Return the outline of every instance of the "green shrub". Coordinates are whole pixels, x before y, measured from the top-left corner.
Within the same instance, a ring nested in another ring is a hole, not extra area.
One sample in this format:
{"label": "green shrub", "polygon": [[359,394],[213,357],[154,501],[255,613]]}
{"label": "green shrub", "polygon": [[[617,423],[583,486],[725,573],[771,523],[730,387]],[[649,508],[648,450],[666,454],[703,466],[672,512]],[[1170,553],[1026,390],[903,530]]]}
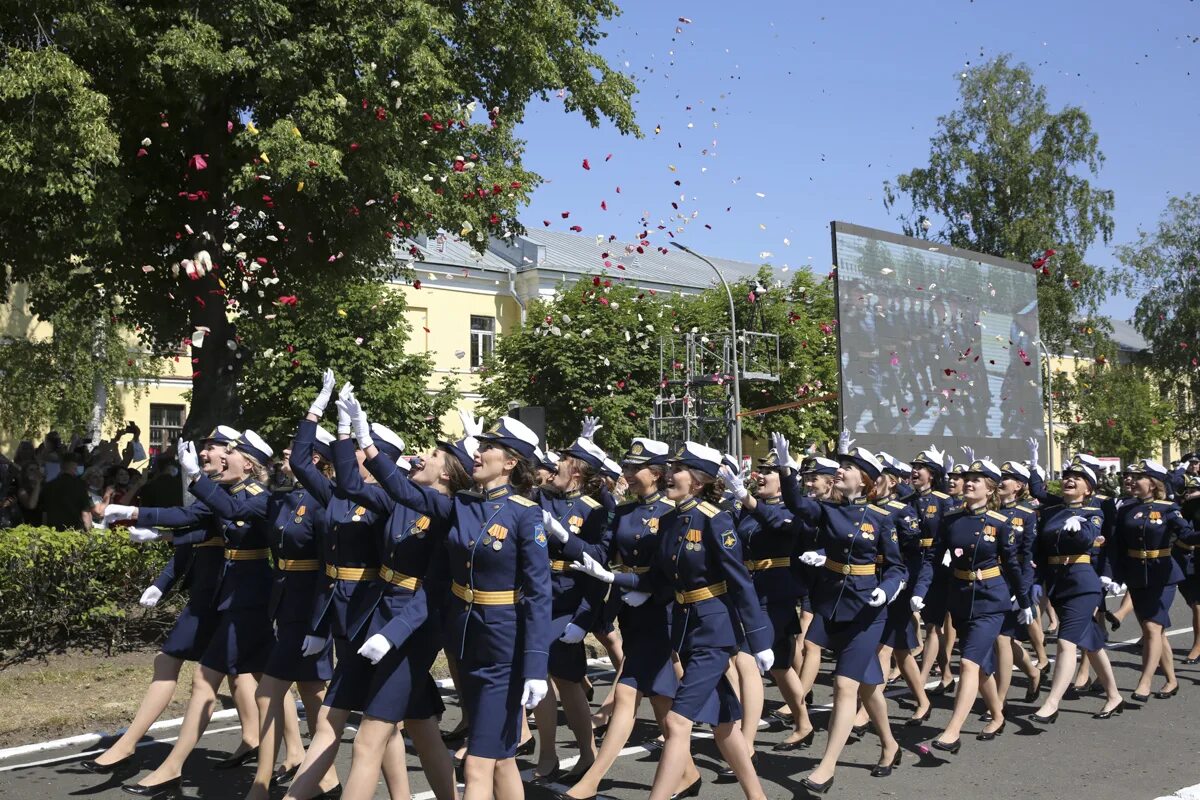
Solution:
{"label": "green shrub", "polygon": [[89,532],[56,530],[32,525],[0,530],[0,648],[37,652],[64,646],[102,646],[109,650],[139,640],[149,640],[160,634],[175,617],[175,607],[144,609],[136,603],[144,589],[150,585],[170,556],[169,544],[133,545],[123,529]]}

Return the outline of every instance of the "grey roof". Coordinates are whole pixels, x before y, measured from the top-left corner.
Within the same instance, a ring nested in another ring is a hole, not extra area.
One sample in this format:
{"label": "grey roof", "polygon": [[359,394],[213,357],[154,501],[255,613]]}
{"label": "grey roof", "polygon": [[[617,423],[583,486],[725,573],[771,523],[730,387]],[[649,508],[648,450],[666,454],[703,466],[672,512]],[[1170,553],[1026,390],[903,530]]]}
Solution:
{"label": "grey roof", "polygon": [[1129,351],[1140,352],[1149,350],[1149,344],[1130,322],[1109,319],[1113,329],[1112,338],[1120,349]]}
{"label": "grey roof", "polygon": [[[656,249],[661,241],[637,251],[638,244],[603,240],[598,244],[595,237],[552,231],[533,231],[510,242],[492,239],[482,254],[456,236],[447,234],[442,237],[413,237],[396,246],[397,258],[408,258],[405,248],[414,244],[423,255],[423,266],[443,266],[455,269],[488,269],[507,272],[539,269],[579,275],[596,274],[606,270],[604,260],[610,262],[609,273],[636,283],[653,283],[684,288],[704,289],[714,284],[715,275],[709,266],[690,254],[671,248],[665,254]],[[706,255],[722,272],[727,280],[734,281],[757,274],[761,265]]]}

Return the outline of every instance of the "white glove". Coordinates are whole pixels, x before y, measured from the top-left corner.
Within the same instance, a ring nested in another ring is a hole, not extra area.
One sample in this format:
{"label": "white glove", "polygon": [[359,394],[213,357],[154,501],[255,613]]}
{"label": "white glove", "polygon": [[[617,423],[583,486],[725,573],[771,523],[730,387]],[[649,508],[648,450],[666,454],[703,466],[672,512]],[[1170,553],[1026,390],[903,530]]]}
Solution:
{"label": "white glove", "polygon": [[838,440],[838,454],[844,455],[849,453],[857,440],[851,439],[848,429],[843,429]]}
{"label": "white glove", "polygon": [[563,633],[558,640],[567,644],[573,644],[581,642],[586,635],[586,631],[579,626],[569,622],[566,626]]}
{"label": "white glove", "polygon": [[137,507],[133,506],[116,504],[108,504],[105,509],[103,519],[105,526],[108,526],[115,522],[128,521],[133,520],[137,511]]}
{"label": "white glove", "polygon": [[593,440],[595,433],[604,426],[599,423],[598,417],[592,416],[585,416],[582,422],[581,437],[590,441]]}
{"label": "white glove", "polygon": [[1070,532],[1079,532],[1082,528],[1082,523],[1086,522],[1086,518],[1079,516],[1072,516],[1063,523],[1063,530]]}
{"label": "white glove", "polygon": [[770,435],[771,446],[775,450],[781,459],[786,455],[790,462],[789,440],[781,433],[775,432]]}
{"label": "white glove", "polygon": [[879,607],[883,605],[887,602],[887,596],[883,589],[877,587],[872,592],[868,602],[871,607]]}
{"label": "white glove", "polygon": [[307,657],[315,655],[321,652],[325,649],[328,640],[324,637],[320,637],[312,635],[307,635],[302,644],[302,654]]}
{"label": "white glove", "polygon": [[161,537],[157,529],[142,527],[130,526],[129,531],[129,537],[131,542],[137,544],[141,544],[159,540]]}
{"label": "white glove", "polygon": [[197,454],[193,443],[189,441],[180,443],[177,454],[177,459],[181,472],[188,483],[193,482],[200,474],[201,470]]}
{"label": "white glove", "polygon": [[763,651],[755,653],[753,656],[761,675],[767,673],[772,667],[774,663],[774,655],[772,649],[768,649]]}
{"label": "white glove", "polygon": [[951,563],[952,559],[951,553],[948,549],[944,554],[941,562],[943,567],[949,567]]}
{"label": "white glove", "polygon": [[807,551],[801,554],[800,559],[801,562],[807,565],[815,567],[822,567],[828,558],[826,556],[815,551]]}
{"label": "white glove", "polygon": [[947,473],[953,470],[955,463],[954,457],[948,453],[945,456],[944,468]]}
{"label": "white glove", "polygon": [[1027,444],[1029,449],[1030,461],[1031,464],[1037,464],[1039,457],[1040,445],[1039,440],[1035,437],[1029,437],[1027,440]]}
{"label": "white glove", "polygon": [[353,385],[348,382],[343,385],[339,393],[339,400],[337,403],[338,412],[337,435],[349,435],[352,430],[352,419],[347,408],[344,407],[344,399],[353,393]]}
{"label": "white glove", "polygon": [[333,394],[335,383],[335,377],[332,369],[326,369],[323,374],[322,379],[322,387],[309,409],[308,413],[314,415],[319,418],[322,417]]}
{"label": "white glove", "polygon": [[727,490],[740,501],[744,500],[749,494],[748,490],[744,485],[740,476],[731,469],[728,465],[722,464],[719,469],[718,476],[723,482]]}
{"label": "white glove", "polygon": [[959,449],[961,449],[965,456],[968,464],[973,464],[975,460],[975,454],[973,448],[969,446],[963,446]]}
{"label": "white glove", "polygon": [[901,580],[896,590],[888,599],[888,604],[894,602],[901,592],[905,589],[906,585],[906,581]]}
{"label": "white glove", "polygon": [[925,602],[923,597],[914,595],[910,599],[910,609],[914,612],[921,612],[925,606]]}
{"label": "white glove", "polygon": [[621,597],[624,603],[632,607],[637,607],[645,603],[651,597],[650,593],[638,591],[628,591]]}
{"label": "white glove", "polygon": [[163,594],[161,590],[155,586],[149,586],[142,594],[139,600],[140,605],[147,608],[152,608],[157,605]]}
{"label": "white glove", "polygon": [[608,570],[587,553],[582,554],[582,560],[571,563],[571,569],[581,572],[609,584],[613,583],[615,578],[614,573]]}
{"label": "white glove", "polygon": [[1103,589],[1107,591],[1114,582],[1110,577],[1104,575],[1100,575],[1099,579]]}
{"label": "white glove", "polygon": [[1017,617],[1019,624],[1026,625],[1032,624],[1034,620],[1035,615],[1032,607],[1019,609]]}
{"label": "white glove", "polygon": [[344,407],[350,417],[353,434],[360,448],[364,450],[374,445],[370,432],[370,424],[364,409],[354,394],[350,392],[337,401],[339,412]]}
{"label": "white glove", "polygon": [[945,466],[945,452],[934,446],[930,446],[928,449],[929,453],[942,465]]}
{"label": "white glove", "polygon": [[366,640],[361,648],[357,651],[359,655],[370,661],[373,665],[378,663],[392,648],[392,644],[384,635],[376,633]]}
{"label": "white glove", "polygon": [[543,510],[542,518],[544,527],[551,535],[556,540],[561,543],[566,543],[569,537],[569,533],[555,517],[547,510]]}
{"label": "white glove", "polygon": [[475,418],[470,412],[463,409],[459,409],[458,414],[464,430],[464,437],[477,437],[484,431],[484,417]]}
{"label": "white glove", "polygon": [[546,680],[525,680],[521,700],[522,705],[527,709],[532,709],[538,705],[546,696],[548,692],[548,685]]}
{"label": "white glove", "polygon": [[1110,581],[1110,583],[1104,588],[1109,596],[1117,596],[1125,592],[1127,588],[1125,584],[1119,584],[1114,581]]}

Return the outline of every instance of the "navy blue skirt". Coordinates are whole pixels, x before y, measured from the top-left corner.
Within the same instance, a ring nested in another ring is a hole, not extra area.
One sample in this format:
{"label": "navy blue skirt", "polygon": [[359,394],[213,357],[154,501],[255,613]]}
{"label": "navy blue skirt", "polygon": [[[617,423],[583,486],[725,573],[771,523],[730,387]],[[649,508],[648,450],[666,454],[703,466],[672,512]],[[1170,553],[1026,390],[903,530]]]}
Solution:
{"label": "navy blue skirt", "polygon": [[876,608],[865,606],[854,619],[843,622],[831,621],[816,615],[809,627],[806,639],[824,649],[831,651],[837,658],[834,674],[870,685],[878,685],[884,682],[878,651],[886,619],[884,607]]}
{"label": "navy blue skirt", "polygon": [[199,661],[209,644],[220,620],[220,613],[211,608],[197,610],[189,603],[182,610],[160,649],[166,655],[186,661]]}
{"label": "navy blue skirt", "polygon": [[1176,595],[1176,585],[1171,585],[1157,587],[1132,588],[1128,590],[1132,600],[1134,613],[1140,622],[1154,622],[1166,628],[1170,626],[1170,609]]}
{"label": "navy blue skirt", "polygon": [[395,723],[404,719],[420,720],[440,717],[445,709],[435,682],[430,672],[438,651],[438,640],[433,633],[431,621],[416,630],[401,647],[390,650],[373,669],[363,707],[364,714]]}
{"label": "navy blue skirt", "polygon": [[1059,619],[1058,639],[1070,642],[1086,651],[1094,652],[1104,648],[1108,636],[1095,614],[1101,603],[1103,595],[1098,592],[1077,595],[1064,599],[1052,598],[1052,603]]}
{"label": "navy blue skirt", "polygon": [[231,609],[219,612],[219,619],[209,644],[200,660],[201,665],[227,675],[236,675],[263,672],[275,642],[273,625],[268,616],[267,607],[263,605],[249,608]]}
{"label": "navy blue skirt", "polygon": [[309,621],[299,620],[294,622],[275,623],[276,640],[263,671],[267,675],[285,681],[308,682],[327,681],[333,676],[333,647],[328,644],[322,652],[311,656],[303,656],[303,642],[309,632]]}
{"label": "navy blue skirt", "polygon": [[917,648],[919,642],[913,621],[910,603],[911,592],[907,589],[886,606],[886,617],[880,643],[896,650],[913,650]]}
{"label": "navy blue skirt", "polygon": [[996,669],[995,647],[997,639],[1000,635],[1006,612],[995,613],[953,618],[959,646],[961,659],[971,661],[979,666],[982,674],[986,676],[992,675]]}
{"label": "navy blue skirt", "polygon": [[[774,658],[773,669],[787,669],[791,664],[791,660],[794,653],[793,638],[801,632],[801,626],[795,603],[780,601],[763,603],[760,599],[760,606],[771,624],[773,633],[771,648]],[[744,635],[744,630],[740,624],[737,630],[740,652],[753,655],[748,642]]]}
{"label": "navy blue skirt", "polygon": [[577,683],[582,681],[586,673],[586,651],[582,641],[572,644],[559,641],[559,638],[571,620],[571,616],[566,615],[552,620],[551,625],[552,639],[548,656],[548,672],[553,678]]}
{"label": "navy blue skirt", "polygon": [[[1021,624],[1018,620],[1019,611],[1011,610],[1004,614],[1000,635],[1021,641],[1029,641],[1028,626]],[[1035,611],[1036,613],[1036,604],[1034,606]]]}
{"label": "navy blue skirt", "polygon": [[334,708],[351,711],[362,711],[366,703],[368,691],[372,682],[376,667],[367,659],[359,655],[357,651],[365,641],[365,636],[353,642],[340,638],[333,639],[336,658],[336,665],[323,704]]}
{"label": "navy blue skirt", "polygon": [[925,604],[920,613],[925,625],[939,627],[943,625],[948,608],[948,601],[950,573],[947,569],[939,566],[934,568],[933,577],[929,588],[924,598]]}
{"label": "navy blue skirt", "polygon": [[514,663],[477,663],[466,653],[459,663],[459,684],[463,712],[469,721],[468,738],[468,755],[492,759],[514,758],[521,734],[521,722],[525,711],[521,703],[524,681],[521,661],[523,655],[519,646]]}
{"label": "navy blue skirt", "polygon": [[1200,603],[1200,575],[1188,575],[1182,582],[1178,584],[1178,589],[1184,598],[1185,602],[1190,606],[1194,606]]}
{"label": "navy blue skirt", "polygon": [[742,715],[740,703],[725,673],[737,648],[697,647],[680,655],[683,671],[683,677],[675,694],[671,710],[695,723],[715,725],[740,720]]}
{"label": "navy blue skirt", "polygon": [[679,683],[672,658],[672,639],[670,631],[671,604],[650,606],[651,600],[639,607],[622,606],[619,617],[624,656],[619,682],[632,687],[645,696],[657,696],[674,697]]}

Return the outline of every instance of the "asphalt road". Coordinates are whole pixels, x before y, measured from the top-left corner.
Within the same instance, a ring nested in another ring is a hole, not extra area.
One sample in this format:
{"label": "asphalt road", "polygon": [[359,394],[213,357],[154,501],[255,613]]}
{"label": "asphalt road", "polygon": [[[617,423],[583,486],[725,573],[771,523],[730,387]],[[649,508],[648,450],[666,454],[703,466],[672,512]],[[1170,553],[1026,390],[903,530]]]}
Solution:
{"label": "asphalt road", "polygon": [[[1195,721],[1200,715],[1200,665],[1185,666],[1180,662],[1191,642],[1189,609],[1178,601],[1173,609],[1173,637],[1181,692],[1170,700],[1151,699],[1145,706],[1130,705],[1123,715],[1103,722],[1090,718],[1104,700],[1093,697],[1064,702],[1058,724],[1042,729],[1023,718],[1034,707],[1023,704],[1024,678],[1018,675],[1010,692],[1010,715],[1006,733],[992,742],[977,742],[973,736],[984,726],[973,714],[965,729],[959,755],[921,759],[915,746],[936,735],[949,716],[952,697],[937,698],[931,725],[915,729],[901,726],[911,707],[903,688],[888,690],[895,732],[904,750],[902,766],[886,779],[871,778],[869,771],[879,758],[878,740],[872,733],[845,749],[830,797],[917,796],[987,798],[1078,798],[1082,800],[1125,800],[1166,796],[1200,782],[1200,736]],[[0,797],[25,798],[124,797],[116,783],[82,771],[77,762],[98,751],[62,749],[0,761]],[[196,798],[241,798],[252,779],[252,767],[222,773],[206,767],[232,750],[238,742],[236,722],[214,722],[185,767],[184,796]],[[827,710],[812,714],[819,731],[813,749],[785,754],[771,753],[770,745],[785,738],[787,732],[767,729],[759,736],[759,773],[769,798],[807,796],[798,781],[813,768],[823,748]],[[657,758],[637,745],[657,735],[646,703],[636,731],[602,789],[602,796],[621,799],[645,797],[652,780]],[[704,782],[700,798],[740,798],[738,785],[713,783],[721,762],[710,736],[699,730],[693,746]],[[1140,662],[1136,648],[1128,643],[1109,646],[1119,683],[1126,698],[1136,683]],[[142,770],[152,769],[168,751],[169,741],[162,739],[142,745],[137,756]],[[416,761],[410,754],[409,767],[414,800],[433,798]],[[348,772],[353,730],[347,731],[337,764],[343,779]],[[827,664],[814,693],[817,705],[830,702]],[[1109,638],[1113,643],[1139,636],[1132,617]],[[443,730],[458,724],[458,716],[452,693],[448,695]],[[566,727],[558,728],[560,757],[574,757]],[[549,800],[549,792],[528,786],[529,800]],[[597,701],[603,698],[610,676],[597,678]],[[779,701],[778,692],[768,686],[768,706]],[[521,761],[523,775],[530,776],[534,762]],[[376,798],[388,797],[381,783]]]}

